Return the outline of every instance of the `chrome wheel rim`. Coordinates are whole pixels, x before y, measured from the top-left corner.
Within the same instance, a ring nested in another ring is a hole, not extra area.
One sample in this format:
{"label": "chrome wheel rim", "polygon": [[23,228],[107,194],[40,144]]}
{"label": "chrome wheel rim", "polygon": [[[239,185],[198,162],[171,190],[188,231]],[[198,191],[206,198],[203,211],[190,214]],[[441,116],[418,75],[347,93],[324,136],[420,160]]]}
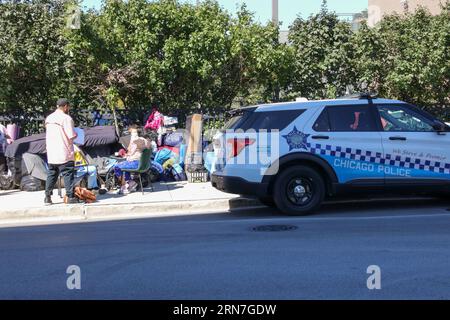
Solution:
{"label": "chrome wheel rim", "polygon": [[312,200],[314,195],[314,190],[313,185],[311,180],[303,177],[297,177],[292,179],[291,179],[287,185],[286,191],[288,200],[293,204],[297,206],[305,206],[309,204]]}

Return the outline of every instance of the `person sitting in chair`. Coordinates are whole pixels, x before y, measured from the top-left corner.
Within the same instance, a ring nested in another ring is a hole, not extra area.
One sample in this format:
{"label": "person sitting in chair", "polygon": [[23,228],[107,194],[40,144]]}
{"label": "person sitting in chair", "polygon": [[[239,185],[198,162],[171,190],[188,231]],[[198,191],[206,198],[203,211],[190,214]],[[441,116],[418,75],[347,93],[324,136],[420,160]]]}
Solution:
{"label": "person sitting in chair", "polygon": [[146,139],[139,136],[138,132],[138,128],[135,124],[129,128],[129,130],[131,137],[130,142],[125,155],[127,161],[120,162],[114,166],[115,175],[118,177],[121,184],[120,194],[127,194],[137,189],[137,183],[131,179],[130,174],[126,172],[124,173],[121,169],[137,169],[139,166],[139,161],[141,157],[143,150],[150,148],[150,142]]}
{"label": "person sitting in chair", "polygon": [[87,188],[90,190],[98,190],[99,188],[97,180],[98,180],[97,175],[97,168],[93,165],[89,165],[85,158],[84,154],[78,146],[74,145],[75,170],[75,179],[80,179],[87,175]]}

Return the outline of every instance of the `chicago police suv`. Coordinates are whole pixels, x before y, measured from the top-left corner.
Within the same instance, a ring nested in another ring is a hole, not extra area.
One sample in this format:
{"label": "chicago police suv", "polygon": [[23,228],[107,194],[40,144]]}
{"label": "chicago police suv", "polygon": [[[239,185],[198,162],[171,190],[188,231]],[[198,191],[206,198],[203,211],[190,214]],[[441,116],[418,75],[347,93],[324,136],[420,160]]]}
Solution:
{"label": "chicago police suv", "polygon": [[256,196],[266,205],[275,205],[284,213],[294,215],[306,214],[318,208],[326,197],[354,189],[390,191],[397,188],[413,192],[435,190],[440,193],[450,187],[450,127],[417,107],[401,101],[376,98],[363,94],[354,96],[340,99],[272,104],[240,109],[228,123],[219,143],[222,147],[210,181],[214,187],[225,192]]}

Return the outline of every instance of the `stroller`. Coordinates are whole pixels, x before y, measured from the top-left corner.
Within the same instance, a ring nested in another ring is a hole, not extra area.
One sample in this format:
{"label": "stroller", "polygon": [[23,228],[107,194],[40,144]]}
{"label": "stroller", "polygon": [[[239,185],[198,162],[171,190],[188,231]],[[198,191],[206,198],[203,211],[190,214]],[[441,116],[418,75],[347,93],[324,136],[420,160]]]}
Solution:
{"label": "stroller", "polygon": [[[153,168],[149,168],[149,170],[139,176],[132,174],[132,179],[140,185],[142,181],[142,188],[146,188],[150,186],[153,189],[152,183],[157,180],[157,176],[158,174]],[[104,180],[104,184],[105,188],[109,191],[116,190],[120,188],[121,184],[118,177],[115,174],[114,166],[111,166],[106,172]],[[110,157],[111,160],[116,161],[115,163],[119,163],[126,160],[124,158],[114,157]],[[141,192],[143,190],[137,189]]]}

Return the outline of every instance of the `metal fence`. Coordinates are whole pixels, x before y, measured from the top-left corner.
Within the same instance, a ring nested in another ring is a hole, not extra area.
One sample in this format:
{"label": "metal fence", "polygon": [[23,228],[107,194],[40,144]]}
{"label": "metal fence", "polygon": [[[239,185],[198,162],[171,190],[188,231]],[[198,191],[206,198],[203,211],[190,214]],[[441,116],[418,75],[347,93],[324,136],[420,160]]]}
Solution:
{"label": "metal fence", "polygon": [[28,136],[32,134],[44,132],[44,117],[40,117],[37,118],[33,117],[29,118],[23,117],[0,116],[0,123],[6,127],[7,124],[16,124],[19,128],[19,137]]}
{"label": "metal fence", "polygon": [[[44,116],[32,117],[27,117],[26,115],[18,116],[12,116],[0,115],[0,124],[5,126],[12,123],[17,124],[20,128],[19,133],[19,137],[27,136],[45,131]],[[75,121],[78,126],[87,127],[99,125],[114,125],[114,122],[110,114],[103,114],[100,120],[96,120],[92,113],[86,110],[84,110],[73,116]],[[450,106],[434,105],[436,106],[427,106],[423,108],[439,118],[447,122],[450,122]],[[142,119],[141,115],[131,115],[130,113],[117,111],[119,126],[124,127],[132,123],[136,123],[143,125]],[[214,121],[223,122],[224,120],[225,112],[210,116],[205,115],[205,122],[204,126],[209,129],[215,128]],[[178,125],[181,126],[184,124],[183,117],[178,116]]]}

